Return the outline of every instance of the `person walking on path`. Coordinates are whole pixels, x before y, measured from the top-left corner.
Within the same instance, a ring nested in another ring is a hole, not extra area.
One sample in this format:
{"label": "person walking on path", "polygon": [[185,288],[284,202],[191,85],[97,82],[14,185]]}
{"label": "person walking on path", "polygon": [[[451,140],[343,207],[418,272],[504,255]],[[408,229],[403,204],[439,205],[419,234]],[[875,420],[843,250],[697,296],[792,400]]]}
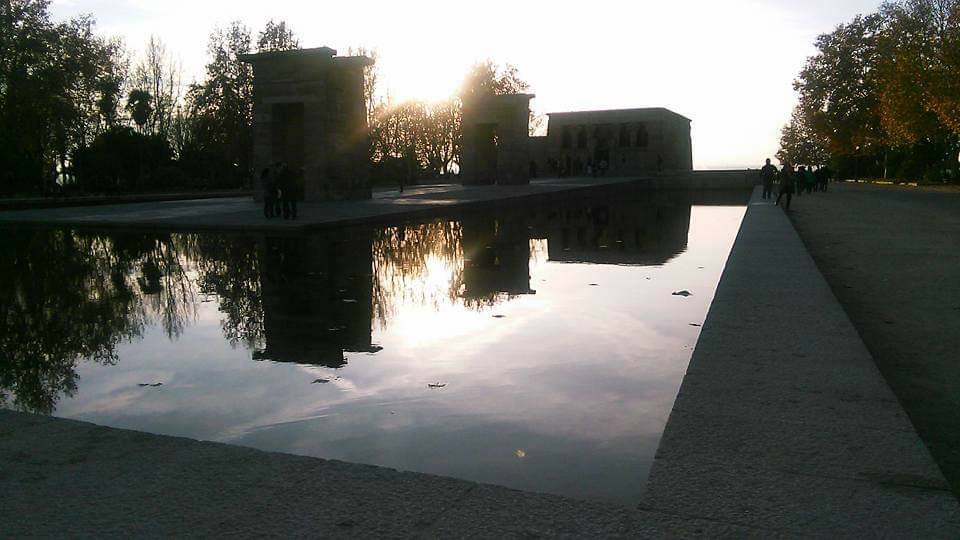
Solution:
{"label": "person walking on path", "polygon": [[817,191],[823,192],[827,192],[828,184],[831,174],[830,169],[826,166],[820,166],[817,170],[815,174],[817,181]]}
{"label": "person walking on path", "polygon": [[778,196],[775,203],[778,206],[782,197],[786,194],[786,203],[784,209],[789,210],[795,186],[795,182],[794,173],[792,167],[789,163],[785,163],[782,168],[780,175],[780,187]]}
{"label": "person walking on path", "polygon": [[772,198],[772,190],[773,182],[777,174],[776,167],[771,164],[771,160],[768,158],[760,171],[760,176],[763,188],[762,199],[767,200]]}
{"label": "person walking on path", "polygon": [[803,177],[803,186],[807,194],[811,194],[814,190],[816,188],[817,182],[816,178],[812,170],[812,167],[808,167],[804,170]]}

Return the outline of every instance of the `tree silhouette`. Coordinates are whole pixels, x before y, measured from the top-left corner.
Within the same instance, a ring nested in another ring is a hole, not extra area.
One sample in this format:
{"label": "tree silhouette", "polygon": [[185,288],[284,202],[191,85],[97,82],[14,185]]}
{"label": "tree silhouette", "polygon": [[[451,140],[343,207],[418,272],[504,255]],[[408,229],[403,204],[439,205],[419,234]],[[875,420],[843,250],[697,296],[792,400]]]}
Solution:
{"label": "tree silhouette", "polygon": [[148,91],[140,89],[134,89],[129,94],[127,100],[127,109],[138,128],[140,133],[144,133],[147,125],[153,112],[153,97]]}
{"label": "tree silhouette", "polygon": [[275,22],[271,19],[266,24],[263,30],[259,33],[257,41],[257,52],[283,51],[287,50],[300,49],[299,41],[294,33],[287,25],[286,21]]}

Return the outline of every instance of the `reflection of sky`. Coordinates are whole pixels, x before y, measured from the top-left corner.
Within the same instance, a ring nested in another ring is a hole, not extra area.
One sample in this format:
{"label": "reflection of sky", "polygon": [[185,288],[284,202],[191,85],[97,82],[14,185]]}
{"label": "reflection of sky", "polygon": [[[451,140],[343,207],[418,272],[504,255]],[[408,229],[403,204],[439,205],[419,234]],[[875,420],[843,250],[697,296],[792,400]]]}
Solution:
{"label": "reflection of sky", "polygon": [[[702,323],[744,210],[740,207],[693,207],[687,250],[659,268],[547,262],[544,241],[531,242],[530,286],[537,294],[517,296],[491,306],[467,307],[451,298],[425,307],[404,294],[388,325],[374,326],[373,341],[384,349],[377,353],[346,353],[348,364],[341,369],[252,361],[250,351],[224,341],[216,302],[198,304],[196,324],[187,327],[179,339],[171,341],[158,326],[148,327],[141,341],[120,346],[118,365],[107,367],[81,363],[79,390],[74,398],[61,400],[56,414],[102,424],[473,479],[525,489],[629,502],[637,499],[699,331],[689,323]],[[445,281],[443,276],[429,275],[422,281],[428,288]],[[687,299],[670,295],[681,288],[694,294]],[[164,382],[160,388],[141,388],[138,383]],[[329,383],[310,384],[320,378],[335,378]],[[451,272],[435,264],[433,272]]]}

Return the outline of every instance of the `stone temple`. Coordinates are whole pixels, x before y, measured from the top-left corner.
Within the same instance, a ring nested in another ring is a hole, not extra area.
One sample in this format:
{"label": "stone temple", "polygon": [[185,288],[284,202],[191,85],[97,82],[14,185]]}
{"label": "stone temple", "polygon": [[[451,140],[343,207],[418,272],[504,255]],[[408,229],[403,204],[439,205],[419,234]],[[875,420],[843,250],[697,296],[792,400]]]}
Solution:
{"label": "stone temple", "polygon": [[664,108],[634,109],[550,113],[546,137],[531,137],[531,159],[547,176],[584,174],[589,164],[594,170],[601,162],[606,162],[608,176],[631,176],[657,171],[691,171],[692,164],[691,120]]}
{"label": "stone temple", "polygon": [[256,180],[255,197],[262,197],[258,172],[276,162],[284,162],[297,174],[302,174],[305,201],[369,198],[371,194],[369,176],[369,141],[366,106],[363,91],[363,71],[374,61],[366,57],[339,57],[334,49],[321,48],[268,52],[240,56],[241,60],[252,64],[254,73],[253,135],[253,160]]}
{"label": "stone temple", "polygon": [[[635,176],[661,171],[692,171],[691,119],[662,108],[549,113],[547,136],[530,137],[529,128],[531,93],[464,98],[462,113],[462,159],[460,165],[460,180],[467,185],[490,184],[506,185],[527,184],[533,177],[577,176],[600,170],[608,176]],[[305,201],[314,201],[370,198],[369,136],[364,88],[364,69],[374,63],[372,59],[360,56],[340,57],[333,48],[316,48],[242,55],[241,60],[254,66],[253,161],[256,173],[255,198],[263,197],[258,172],[274,163],[283,162],[301,177]]]}

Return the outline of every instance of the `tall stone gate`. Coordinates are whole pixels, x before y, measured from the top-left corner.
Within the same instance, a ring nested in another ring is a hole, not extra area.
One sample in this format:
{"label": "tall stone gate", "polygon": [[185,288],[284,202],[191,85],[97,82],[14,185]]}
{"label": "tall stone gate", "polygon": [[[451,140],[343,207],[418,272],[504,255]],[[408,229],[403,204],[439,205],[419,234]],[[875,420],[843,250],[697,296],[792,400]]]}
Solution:
{"label": "tall stone gate", "polygon": [[464,100],[462,116],[462,153],[461,176],[463,184],[528,184],[530,176],[529,118],[529,101],[536,96],[532,94],[510,94],[502,95],[477,97]]}
{"label": "tall stone gate", "polygon": [[286,163],[302,183],[304,200],[311,201],[370,198],[371,194],[369,174],[369,137],[363,87],[364,69],[374,61],[366,57],[337,57],[334,48],[316,48],[243,55],[240,60],[252,64],[254,72],[253,149],[256,184],[255,197],[259,200],[263,195],[260,183],[260,171],[277,162]]}

